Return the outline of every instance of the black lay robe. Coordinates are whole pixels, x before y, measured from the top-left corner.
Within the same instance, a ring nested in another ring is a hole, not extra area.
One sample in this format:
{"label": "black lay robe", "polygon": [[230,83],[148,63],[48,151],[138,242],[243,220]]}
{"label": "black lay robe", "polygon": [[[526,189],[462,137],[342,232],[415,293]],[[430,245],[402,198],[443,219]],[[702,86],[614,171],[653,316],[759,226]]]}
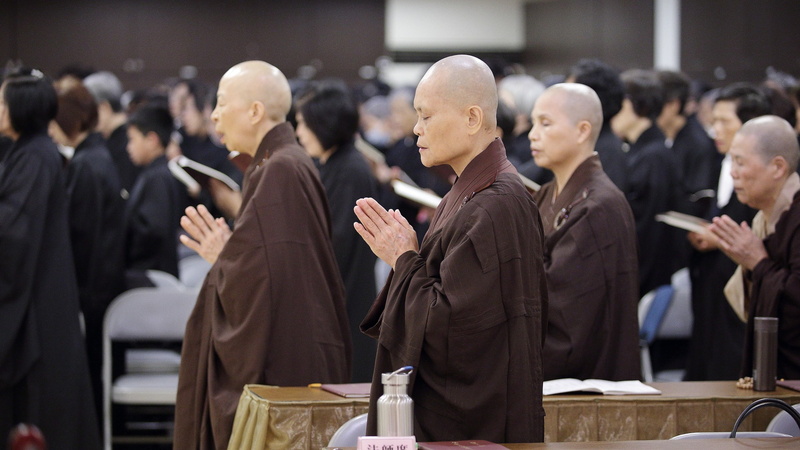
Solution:
{"label": "black lay robe", "polygon": [[[720,250],[715,250],[704,252],[693,250],[690,255],[689,266],[692,289],[692,307],[693,319],[692,334],[687,355],[687,371],[684,379],[688,381],[735,380],[739,378],[745,337],[745,325],[730,306],[724,294],[724,287],[738,266]],[[712,204],[704,217],[710,220],[715,216],[727,215],[738,223],[745,221],[750,225],[756,211],[740,202],[736,194],[732,193],[728,203],[721,208],[717,207],[717,197],[711,198]],[[715,172],[719,176],[721,163],[718,163]]]}
{"label": "black lay robe", "polygon": [[635,226],[630,208],[623,194],[604,173],[598,155],[593,155],[577,167],[561,193],[553,200],[556,184],[552,182],[545,185],[534,196],[541,213],[545,236],[545,265],[549,298],[547,336],[544,349],[543,368],[545,380],[560,378],[623,380],[639,379],[641,373],[639,353],[638,297],[638,267]]}
{"label": "black lay robe", "polygon": [[70,232],[79,291],[80,304],[85,323],[86,342],[95,398],[98,408],[98,415],[102,414],[101,400],[102,396],[101,370],[102,364],[102,330],[104,314],[108,305],[124,288],[124,235],[123,231],[124,203],[121,193],[121,187],[116,169],[100,134],[90,134],[75,148],[75,152],[67,167],[67,189],[69,196],[69,212]]}
{"label": "black lay robe", "polygon": [[642,133],[636,142],[631,144],[627,154],[628,162],[628,189],[626,195],[635,219],[639,254],[639,293],[640,297],[658,286],[670,284],[672,275],[679,267],[677,261],[681,254],[677,249],[683,243],[684,233],[675,228],[655,220],[656,214],[675,209],[680,189],[676,156],[666,148],[664,134],[654,125]]}
{"label": "black lay robe", "polygon": [[376,345],[373,339],[361,333],[359,326],[369,309],[376,295],[375,268],[376,257],[364,240],[360,237],[353,227],[353,223],[357,221],[353,206],[358,198],[377,196],[377,181],[372,175],[366,160],[351,142],[336,150],[325,163],[318,165],[321,181],[325,188],[330,207],[331,217],[333,250],[344,282],[347,308],[353,347],[353,356],[351,382],[367,382],[371,380],[374,365]]}
{"label": "black lay robe", "polygon": [[542,256],[543,240],[538,210],[505,154],[501,140],[495,139],[485,150],[471,161],[439,206],[419,252],[409,251],[400,256],[386,284],[361,326],[366,333],[378,339],[378,350],[372,384],[367,433],[373,435],[377,432],[376,403],[382,392],[381,375],[407,365],[414,366],[408,391],[414,402],[414,431],[418,441],[481,439],[497,442],[539,442],[543,441],[542,370],[541,354],[546,322],[547,292]]}
{"label": "black lay robe", "polygon": [[78,292],[69,237],[66,191],[61,158],[54,143],[44,133],[22,137],[0,158],[0,295],[0,436],[8,436],[9,428],[20,422],[32,423],[40,428],[47,440],[48,449],[100,449],[100,437],[90,383],[83,338],[80,328]]}

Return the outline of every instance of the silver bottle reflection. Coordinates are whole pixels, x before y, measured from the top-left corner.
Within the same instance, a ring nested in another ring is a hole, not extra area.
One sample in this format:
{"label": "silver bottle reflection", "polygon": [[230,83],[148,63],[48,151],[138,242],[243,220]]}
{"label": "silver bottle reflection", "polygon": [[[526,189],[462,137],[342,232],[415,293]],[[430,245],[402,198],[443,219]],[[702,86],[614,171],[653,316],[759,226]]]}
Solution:
{"label": "silver bottle reflection", "polygon": [[384,392],[377,402],[377,436],[414,436],[413,401],[406,392],[413,366],[405,366],[391,373],[382,373]]}

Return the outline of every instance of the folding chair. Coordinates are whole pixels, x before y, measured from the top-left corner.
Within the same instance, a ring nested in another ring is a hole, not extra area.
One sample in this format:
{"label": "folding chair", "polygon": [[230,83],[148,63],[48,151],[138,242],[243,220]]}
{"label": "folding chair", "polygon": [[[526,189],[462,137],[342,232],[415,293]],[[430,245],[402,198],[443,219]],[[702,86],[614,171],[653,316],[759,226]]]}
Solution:
{"label": "folding chair", "polygon": [[168,364],[164,373],[152,370],[137,373],[120,367],[125,359],[117,357],[119,344],[134,345],[140,348],[150,347],[163,351],[166,344],[177,346],[182,342],[188,318],[195,304],[197,292],[164,288],[138,288],[121,293],[110,305],[104,318],[103,341],[103,390],[104,412],[103,423],[105,448],[110,450],[112,442],[128,443],[151,442],[169,443],[172,439],[167,433],[163,436],[134,436],[130,433],[123,437],[113,437],[112,406],[116,405],[157,406],[159,410],[167,409],[168,423],[146,425],[158,425],[169,430],[174,412],[178,375],[173,364]]}

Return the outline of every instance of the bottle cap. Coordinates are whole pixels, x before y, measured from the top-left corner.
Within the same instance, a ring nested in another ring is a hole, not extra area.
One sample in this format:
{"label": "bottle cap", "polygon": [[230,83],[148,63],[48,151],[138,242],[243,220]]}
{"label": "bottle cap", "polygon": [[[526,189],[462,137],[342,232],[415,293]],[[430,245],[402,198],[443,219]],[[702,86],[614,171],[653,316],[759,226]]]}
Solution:
{"label": "bottle cap", "polygon": [[390,373],[382,373],[382,384],[395,385],[407,385],[409,382],[410,374],[413,370],[413,366],[405,366],[395,371]]}

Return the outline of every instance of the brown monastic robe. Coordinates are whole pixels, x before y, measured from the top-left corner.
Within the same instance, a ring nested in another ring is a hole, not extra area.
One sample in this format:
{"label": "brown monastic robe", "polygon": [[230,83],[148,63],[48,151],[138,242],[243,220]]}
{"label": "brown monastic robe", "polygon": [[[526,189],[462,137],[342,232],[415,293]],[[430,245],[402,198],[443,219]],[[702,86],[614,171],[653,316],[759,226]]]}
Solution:
{"label": "brown monastic robe", "polygon": [[414,402],[415,435],[418,441],[484,439],[496,442],[542,442],[543,426],[541,354],[547,303],[547,292],[542,257],[542,233],[538,210],[505,155],[505,150],[500,140],[496,140],[469,164],[439,206],[419,252],[409,251],[400,256],[386,284],[361,326],[364,332],[378,339],[378,349],[371,393],[368,434],[377,434],[376,401],[382,393],[381,375],[407,365],[414,366],[408,391]]}
{"label": "brown monastic robe", "polygon": [[325,192],[313,163],[296,141],[291,125],[283,123],[271,130],[264,138],[245,176],[242,206],[232,234],[206,278],[187,326],[182,354],[176,410],[174,443],[176,449],[226,448],[231,433],[234,415],[244,385],[250,383],[287,386],[299,386],[314,382],[340,383],[349,381],[351,350],[343,287],[330,241],[330,220]]}
{"label": "brown monastic robe", "polygon": [[794,197],[790,207],[780,218],[775,226],[775,232],[763,241],[768,255],[754,267],[751,276],[752,286],[742,374],[750,376],[753,367],[754,317],[775,317],[779,319],[778,332],[777,378],[794,379],[800,378],[800,191]]}
{"label": "brown monastic robe", "polygon": [[546,184],[533,196],[540,210],[545,236],[545,263],[549,300],[547,335],[543,355],[543,372],[546,380],[561,378],[627,380],[640,378],[640,368],[637,308],[638,304],[638,263],[635,224],[631,210],[625,197],[603,171],[596,153],[578,166],[558,196],[554,199],[555,181]]}

